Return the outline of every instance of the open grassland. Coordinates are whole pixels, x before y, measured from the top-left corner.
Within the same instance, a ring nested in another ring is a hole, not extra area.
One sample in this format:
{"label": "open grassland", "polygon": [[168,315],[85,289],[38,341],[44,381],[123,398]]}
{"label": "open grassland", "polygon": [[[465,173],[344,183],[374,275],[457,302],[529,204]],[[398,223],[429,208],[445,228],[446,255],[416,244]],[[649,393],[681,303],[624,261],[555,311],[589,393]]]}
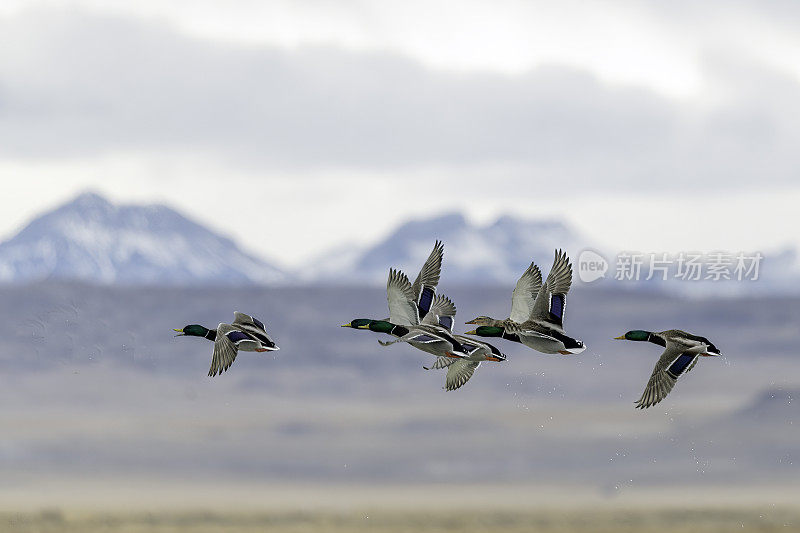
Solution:
{"label": "open grassland", "polygon": [[533,531],[545,533],[591,532],[602,533],[650,532],[693,533],[743,531],[772,532],[800,531],[800,509],[767,507],[747,509],[708,508],[655,510],[637,509],[562,511],[549,510],[483,512],[479,510],[405,512],[380,510],[348,513],[310,512],[237,513],[227,514],[196,512],[164,513],[100,513],[92,514],[51,510],[25,514],[7,513],[0,515],[0,531],[48,533],[53,532],[96,533],[115,532],[190,532],[194,533],[229,532],[257,532],[268,531],[276,533],[333,532],[353,532],[364,531],[393,533],[416,532],[524,532]]}

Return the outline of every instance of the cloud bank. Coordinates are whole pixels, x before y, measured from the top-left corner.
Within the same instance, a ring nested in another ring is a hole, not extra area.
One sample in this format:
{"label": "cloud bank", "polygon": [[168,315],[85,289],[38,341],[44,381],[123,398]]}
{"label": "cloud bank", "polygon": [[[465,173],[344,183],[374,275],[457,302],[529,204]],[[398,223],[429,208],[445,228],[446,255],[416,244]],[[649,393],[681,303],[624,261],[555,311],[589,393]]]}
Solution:
{"label": "cloud bank", "polygon": [[79,12],[59,13],[30,11],[0,20],[3,47],[14,52],[0,56],[0,158],[87,158],[114,152],[202,154],[238,165],[274,170],[352,169],[381,172],[441,168],[453,173],[478,168],[509,169],[496,183],[501,185],[562,183],[591,190],[625,187],[633,191],[644,184],[666,190],[712,188],[724,190],[793,184],[798,163],[798,81],[771,68],[718,52],[705,57],[706,74],[715,84],[711,95],[701,100],[673,100],[639,87],[606,85],[587,72],[553,65],[515,76],[489,72],[450,72],[431,69],[398,54],[348,51],[333,47],[284,48],[223,43],[189,37],[160,22]]}

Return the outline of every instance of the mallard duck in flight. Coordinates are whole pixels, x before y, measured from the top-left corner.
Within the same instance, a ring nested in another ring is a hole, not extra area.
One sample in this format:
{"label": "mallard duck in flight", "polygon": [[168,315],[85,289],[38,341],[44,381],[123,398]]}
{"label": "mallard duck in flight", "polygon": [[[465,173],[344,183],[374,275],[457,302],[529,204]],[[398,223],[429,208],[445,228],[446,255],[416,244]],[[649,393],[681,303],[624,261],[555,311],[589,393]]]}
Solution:
{"label": "mallard duck in flight", "polygon": [[[397,338],[393,341],[378,341],[381,346],[388,346],[400,342],[405,342],[421,350],[436,356],[457,359],[467,357],[466,350],[456,338],[440,326],[436,326],[428,324],[421,324],[414,326],[404,326],[381,320],[369,320],[366,325],[346,325],[342,326],[368,330],[379,333],[386,333]],[[358,322],[358,319],[353,321]]]}
{"label": "mallard duck in flight", "polygon": [[487,337],[498,337],[521,343],[542,353],[578,354],[587,348],[583,342],[566,335],[563,325],[567,294],[571,286],[572,278],[572,266],[565,252],[556,249],[553,266],[544,284],[541,283],[541,273],[533,262],[519,280],[512,296],[512,314],[507,320],[499,320],[484,316],[480,316],[468,322],[480,326],[467,334]]}
{"label": "mallard duck in flight", "polygon": [[[423,367],[427,370],[447,368],[447,373],[444,388],[448,391],[456,390],[466,383],[483,361],[493,361],[498,362],[506,360],[506,356],[491,344],[460,335],[452,335],[462,346],[467,353],[466,357],[458,359],[446,357],[439,357],[431,367]],[[445,295],[437,295],[426,318],[433,317],[444,327],[452,333],[452,325],[457,311],[454,305]]]}
{"label": "mallard duck in flight", "polygon": [[636,403],[636,407],[640,409],[648,408],[659,403],[670,393],[676,383],[678,378],[692,370],[701,356],[721,356],[721,352],[708,339],[679,330],[670,330],[659,332],[652,332],[641,330],[632,330],[614,339],[618,340],[646,341],[666,348],[657,362],[641,398]]}
{"label": "mallard duck in flight", "polygon": [[[433,365],[423,368],[430,370],[448,368],[444,389],[451,391],[463,386],[471,377],[482,361],[504,361],[507,357],[490,344],[459,335],[453,335],[451,329],[456,311],[453,303],[445,295],[436,295],[428,313],[420,326],[435,326],[438,321],[439,327],[434,329],[426,328],[423,332],[418,330],[412,334],[412,328],[393,324],[388,321],[379,321],[367,319],[356,319],[343,326],[358,329],[367,329],[376,332],[389,334],[399,338],[395,341],[389,342],[378,341],[384,346],[403,341],[423,351],[438,356]],[[464,356],[457,357],[451,352],[454,339],[464,351]],[[451,334],[447,336],[442,333],[441,328],[445,329]]]}
{"label": "mallard duck in flight", "polygon": [[215,330],[196,324],[188,325],[183,328],[174,330],[181,336],[192,336],[201,337],[214,341],[214,348],[211,366],[207,376],[215,376],[227,370],[233,363],[239,351],[260,352],[275,351],[280,349],[268,335],[262,322],[244,313],[234,312],[235,318],[232,324],[220,323]]}
{"label": "mallard duck in flight", "polygon": [[[413,300],[418,309],[418,314],[420,319],[424,318],[430,308],[436,293],[436,288],[439,282],[443,257],[443,243],[437,239],[429,256],[423,265],[414,282],[411,286],[411,290],[414,296]],[[351,323],[345,324],[341,327],[351,327],[355,329],[366,329],[358,326],[365,325],[376,319],[360,318],[354,319]],[[389,317],[382,320],[389,323]]]}
{"label": "mallard duck in flight", "polygon": [[390,314],[389,321],[371,321],[365,329],[391,334],[399,338],[388,342],[378,341],[383,347],[400,342],[406,342],[421,350],[434,355],[455,358],[467,357],[466,351],[452,335],[448,327],[440,325],[439,316],[454,316],[455,308],[451,301],[445,297],[437,299],[438,305],[446,308],[428,312],[424,318],[420,319],[416,296],[407,277],[402,271],[390,269],[387,284],[387,300]]}

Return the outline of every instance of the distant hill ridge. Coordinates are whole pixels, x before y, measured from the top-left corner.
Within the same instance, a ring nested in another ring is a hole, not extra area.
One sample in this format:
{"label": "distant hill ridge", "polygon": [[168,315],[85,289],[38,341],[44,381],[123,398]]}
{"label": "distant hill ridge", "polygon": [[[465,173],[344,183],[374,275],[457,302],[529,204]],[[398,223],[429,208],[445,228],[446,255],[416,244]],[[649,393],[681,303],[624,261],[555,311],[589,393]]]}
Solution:
{"label": "distant hill ridge", "polygon": [[48,280],[74,280],[105,284],[139,285],[246,284],[264,284],[277,283],[286,279],[285,273],[264,261],[244,252],[232,241],[190,220],[174,210],[162,205],[115,205],[95,193],[85,193],[65,204],[34,219],[14,237],[0,245],[0,282],[15,283]]}
{"label": "distant hill ridge", "polygon": [[[236,243],[164,205],[116,205],[94,193],[86,193],[34,219],[14,237],[0,244],[0,283],[26,283],[45,280],[78,281],[109,285],[354,285],[382,286],[390,267],[403,269],[413,279],[438,238],[446,244],[442,275],[443,287],[457,285],[486,286],[497,285],[512,286],[531,261],[535,261],[546,276],[552,262],[554,250],[560,248],[568,252],[575,269],[575,284],[581,284],[578,273],[581,250],[599,248],[561,220],[544,219],[534,220],[505,215],[487,224],[476,224],[457,211],[401,224],[385,238],[370,246],[349,245],[325,252],[290,271],[280,269],[269,261],[243,251]],[[653,292],[665,291],[688,295],[797,294],[800,275],[796,251],[789,249],[766,257],[757,282],[663,281],[656,277],[635,282],[614,280],[614,254],[604,253],[610,267],[604,278],[594,281],[591,286]]]}
{"label": "distant hill ridge", "polygon": [[[400,226],[381,242],[361,250],[349,249],[343,255],[333,251],[321,257],[301,273],[303,279],[338,284],[350,284],[356,282],[373,284],[384,283],[390,266],[404,269],[409,276],[414,277],[430,252],[436,238],[446,243],[442,275],[448,283],[493,284],[514,282],[533,259],[546,273],[552,262],[555,248],[563,248],[573,255],[589,244],[568,226],[558,221],[546,220],[526,220],[506,215],[487,225],[471,224],[461,213],[450,213],[428,219],[409,221]],[[330,264],[325,259],[337,255],[336,263]]]}

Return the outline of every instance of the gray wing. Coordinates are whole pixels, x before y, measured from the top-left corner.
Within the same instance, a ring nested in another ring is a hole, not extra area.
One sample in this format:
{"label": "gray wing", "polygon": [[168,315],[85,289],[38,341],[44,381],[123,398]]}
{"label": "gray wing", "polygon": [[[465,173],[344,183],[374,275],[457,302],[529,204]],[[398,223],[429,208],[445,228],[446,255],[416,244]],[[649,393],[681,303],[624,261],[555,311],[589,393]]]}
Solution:
{"label": "gray wing", "polygon": [[433,337],[435,337],[439,340],[450,343],[454,350],[456,345],[460,344],[451,334],[446,328],[436,325],[419,325],[415,328],[417,332],[422,332]]}
{"label": "gray wing", "polygon": [[415,301],[418,300],[422,292],[423,288],[428,288],[434,291],[439,282],[443,257],[443,242],[436,240],[434,247],[419,273],[412,286],[412,290],[414,295]]}
{"label": "gray wing", "polygon": [[234,320],[232,323],[233,326],[242,325],[254,325],[254,320],[252,316],[236,311],[234,313]]}
{"label": "gray wing", "polygon": [[231,325],[220,323],[217,328],[217,335],[215,340],[211,366],[207,376],[215,376],[227,370],[233,363],[236,357],[238,351],[235,344],[227,337],[227,333],[238,330]]}
{"label": "gray wing", "polygon": [[240,328],[250,333],[265,335],[267,335],[264,324],[257,319],[249,315],[236,311],[234,313],[234,321],[232,322],[232,326]]}
{"label": "gray wing", "polygon": [[683,346],[669,341],[665,350],[657,362],[641,397],[636,403],[636,408],[643,409],[656,405],[666,397],[674,387],[679,376],[691,370],[696,365],[699,355],[685,352]]}
{"label": "gray wing", "polygon": [[547,282],[552,293],[557,294],[566,294],[570,289],[572,281],[572,266],[566,252],[560,250],[556,250],[554,263],[548,275]]}
{"label": "gray wing", "polygon": [[237,311],[233,313],[235,318],[231,325],[252,336],[264,345],[267,349],[279,349],[272,339],[266,331],[265,326],[261,321],[249,315]]}
{"label": "gray wing", "polygon": [[390,316],[390,322],[397,325],[410,326],[419,324],[419,313],[414,294],[410,283],[407,277],[402,271],[398,270],[390,269],[387,284],[387,297]]}
{"label": "gray wing", "polygon": [[551,295],[560,295],[561,307],[559,314],[559,324],[563,315],[563,310],[566,293],[570,290],[572,279],[572,266],[565,252],[556,249],[554,263],[543,286],[536,297],[530,317],[531,320],[546,321],[551,322]]}
{"label": "gray wing", "polygon": [[450,367],[452,365],[457,361],[457,359],[448,357],[441,356],[436,359],[434,364],[429,367],[422,367],[428,370],[436,370]]}
{"label": "gray wing", "polygon": [[421,324],[437,326],[438,324],[452,332],[456,310],[454,303],[447,297],[441,294],[435,296],[429,311],[422,320]]}
{"label": "gray wing", "polygon": [[488,344],[478,341],[470,337],[466,337],[461,335],[453,335],[454,338],[460,343],[467,353],[468,355],[472,355],[482,349],[485,353],[490,353],[491,351]]}
{"label": "gray wing", "polygon": [[446,378],[445,390],[449,391],[456,390],[465,384],[472,376],[475,370],[480,364],[479,362],[475,362],[459,359],[456,362],[449,366]]}
{"label": "gray wing", "polygon": [[542,277],[540,269],[532,262],[528,268],[519,279],[512,294],[512,305],[510,319],[515,322],[520,323],[524,322],[529,319],[533,310],[534,302],[542,286]]}

